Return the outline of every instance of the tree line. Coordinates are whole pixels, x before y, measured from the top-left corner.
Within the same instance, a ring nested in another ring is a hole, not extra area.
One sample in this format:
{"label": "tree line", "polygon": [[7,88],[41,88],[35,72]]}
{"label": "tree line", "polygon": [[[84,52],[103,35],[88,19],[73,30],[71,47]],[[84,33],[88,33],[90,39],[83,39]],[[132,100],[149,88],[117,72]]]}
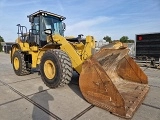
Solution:
{"label": "tree line", "polygon": [[102,39],[105,40],[107,42],[111,43],[117,41],[119,41],[123,43],[134,43],[134,40],[129,39],[128,36],[123,36],[118,40],[112,40],[111,37],[107,36],[106,36]]}

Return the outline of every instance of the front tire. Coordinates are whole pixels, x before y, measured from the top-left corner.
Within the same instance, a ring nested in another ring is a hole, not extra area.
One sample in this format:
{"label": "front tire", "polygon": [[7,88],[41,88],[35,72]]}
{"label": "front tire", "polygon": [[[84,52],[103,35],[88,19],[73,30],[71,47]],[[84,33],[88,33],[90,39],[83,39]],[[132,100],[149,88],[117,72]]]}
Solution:
{"label": "front tire", "polygon": [[72,67],[71,61],[67,54],[61,50],[57,49],[52,49],[47,51],[43,54],[40,65],[40,69],[41,77],[43,81],[46,85],[47,86],[50,88],[54,88],[58,87],[63,86],[66,84],[68,84],[71,80],[73,70]]}
{"label": "front tire", "polygon": [[15,51],[15,53],[13,55],[12,59],[13,63],[12,61],[14,72],[17,74],[15,75],[21,76],[26,75],[31,73],[27,70],[27,68],[26,63],[24,59],[24,54],[22,53],[18,50],[19,51]]}

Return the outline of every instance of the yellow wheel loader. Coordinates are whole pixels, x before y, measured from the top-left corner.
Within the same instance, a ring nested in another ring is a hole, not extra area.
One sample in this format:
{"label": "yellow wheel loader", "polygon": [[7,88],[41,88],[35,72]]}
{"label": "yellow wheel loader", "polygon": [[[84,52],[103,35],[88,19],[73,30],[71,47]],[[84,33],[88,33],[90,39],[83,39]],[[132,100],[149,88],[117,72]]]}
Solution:
{"label": "yellow wheel loader", "polygon": [[75,38],[64,38],[65,23],[62,23],[65,17],[49,12],[40,10],[28,16],[31,27],[28,32],[27,27],[18,24],[18,37],[15,44],[13,44],[10,53],[11,57],[11,61],[14,70],[17,75],[21,76],[25,75],[30,74],[31,70],[35,68],[39,68],[43,82],[50,88],[56,88],[68,84],[71,80],[73,70],[77,71],[80,75],[79,80],[79,86],[82,93],[85,99],[90,103],[97,106],[107,110],[116,115],[127,118],[131,118],[138,107],[142,102],[149,89],[148,84],[147,86],[148,81],[147,77],[137,64],[128,55],[128,49],[119,43],[106,46],[96,53],[94,52],[95,44],[95,39],[91,36],[87,36],[83,39],[82,34]]}

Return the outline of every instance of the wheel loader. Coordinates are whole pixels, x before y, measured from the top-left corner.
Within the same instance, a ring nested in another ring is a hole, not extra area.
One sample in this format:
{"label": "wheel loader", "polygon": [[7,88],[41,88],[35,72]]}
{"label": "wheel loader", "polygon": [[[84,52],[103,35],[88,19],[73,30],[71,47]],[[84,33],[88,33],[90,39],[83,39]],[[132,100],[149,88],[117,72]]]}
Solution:
{"label": "wheel loader", "polygon": [[15,44],[13,44],[10,52],[11,62],[16,75],[21,76],[30,74],[32,69],[37,68],[40,70],[41,77],[43,82],[50,88],[56,88],[68,84],[71,80],[73,70],[79,73],[79,86],[83,96],[90,103],[94,105],[102,108],[109,111],[109,112],[124,118],[131,118],[144,99],[149,89],[148,83],[148,79],[144,72],[140,68],[128,54],[128,49],[119,43],[106,46],[101,49],[95,53],[95,41],[93,36],[89,36],[83,37],[80,35],[77,37],[64,37],[64,33],[66,26],[63,20],[65,20],[65,17],[46,11],[40,10],[27,16],[31,25],[31,29],[27,30],[27,28],[18,24],[18,37],[16,40]]}

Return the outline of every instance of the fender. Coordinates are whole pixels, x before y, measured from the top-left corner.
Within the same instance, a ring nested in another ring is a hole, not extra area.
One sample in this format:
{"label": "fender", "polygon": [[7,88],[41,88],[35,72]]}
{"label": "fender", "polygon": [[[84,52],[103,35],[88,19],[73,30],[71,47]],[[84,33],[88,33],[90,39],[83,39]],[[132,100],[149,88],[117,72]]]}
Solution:
{"label": "fender", "polygon": [[21,48],[19,44],[17,43],[16,43],[11,46],[11,50],[10,55],[11,63],[12,65],[12,57],[15,51],[20,50],[21,52]]}
{"label": "fender", "polygon": [[38,55],[36,58],[37,58],[36,63],[37,64],[32,66],[34,66],[38,65],[39,63],[40,65],[41,57],[44,55],[42,54],[48,50],[53,49],[59,49],[61,45],[61,44],[54,43],[52,44],[48,44],[43,47],[39,50]]}

